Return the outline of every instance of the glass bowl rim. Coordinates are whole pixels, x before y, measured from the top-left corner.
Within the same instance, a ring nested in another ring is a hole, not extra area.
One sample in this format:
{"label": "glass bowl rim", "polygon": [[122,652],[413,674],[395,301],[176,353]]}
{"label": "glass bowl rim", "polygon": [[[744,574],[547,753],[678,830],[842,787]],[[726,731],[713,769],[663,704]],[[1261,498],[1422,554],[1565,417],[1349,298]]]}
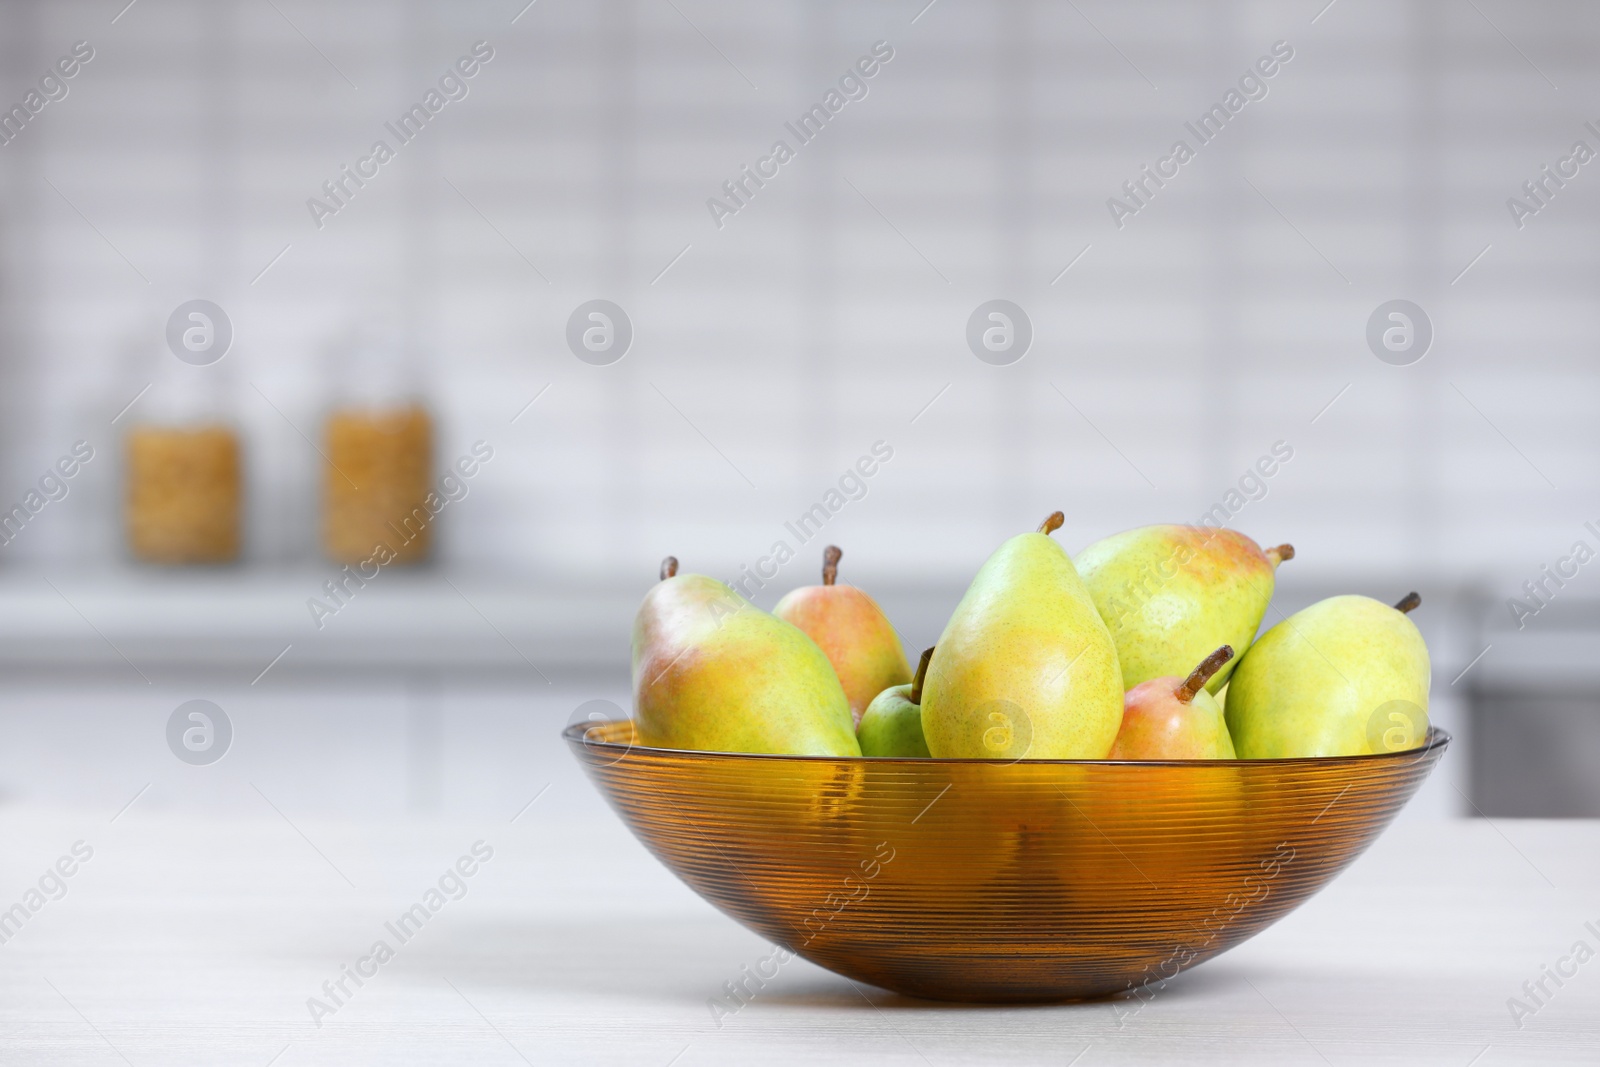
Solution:
{"label": "glass bowl rim", "polygon": [[1359,764],[1387,760],[1419,760],[1437,750],[1443,750],[1453,739],[1449,732],[1431,723],[1424,743],[1416,747],[1388,752],[1351,755],[1241,759],[1112,760],[1108,759],[1022,759],[1014,760],[974,757],[886,757],[797,755],[663,748],[640,744],[588,739],[585,734],[596,728],[631,723],[632,719],[618,719],[601,722],[577,722],[564,727],[562,738],[592,751],[616,754],[618,760],[631,754],[639,758],[664,760],[682,758],[730,761],[789,761],[803,763],[873,763],[878,764],[1011,766],[1017,764],[1036,766],[1136,766],[1191,767],[1217,766],[1240,767]]}

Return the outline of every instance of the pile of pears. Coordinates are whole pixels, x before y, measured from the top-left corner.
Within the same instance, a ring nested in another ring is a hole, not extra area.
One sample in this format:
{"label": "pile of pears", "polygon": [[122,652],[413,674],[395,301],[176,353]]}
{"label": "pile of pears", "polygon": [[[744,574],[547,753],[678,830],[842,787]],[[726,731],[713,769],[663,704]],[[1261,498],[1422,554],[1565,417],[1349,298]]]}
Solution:
{"label": "pile of pears", "polygon": [[825,552],[822,584],[794,589],[767,614],[716,578],[677,572],[677,560],[669,556],[633,623],[632,665],[637,741],[645,746],[706,751],[838,757],[1167,760],[1295,758],[1368,754],[1417,747],[1425,740],[1431,668],[1426,644],[1407,613],[1421,602],[1414,592],[1393,606],[1355,594],[1324,599],[1257,635],[1273,594],[1277,566],[1295,555],[1289,544],[1266,549],[1231,528],[1159,524],[1125,531],[1088,546],[1073,560],[1052,536],[1064,520],[1056,511],[1038,527],[1004,542],[979,569],[934,647],[923,652],[914,674],[894,628],[875,600],[855,586],[837,584],[840,549]]}

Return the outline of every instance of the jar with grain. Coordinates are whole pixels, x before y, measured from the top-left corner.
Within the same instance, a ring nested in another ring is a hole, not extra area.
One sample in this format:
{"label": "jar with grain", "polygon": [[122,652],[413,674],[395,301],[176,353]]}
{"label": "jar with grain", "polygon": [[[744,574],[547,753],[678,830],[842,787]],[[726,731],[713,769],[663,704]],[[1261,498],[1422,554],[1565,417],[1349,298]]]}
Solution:
{"label": "jar with grain", "polygon": [[236,561],[241,555],[244,500],[243,458],[240,434],[223,401],[225,382],[217,367],[176,365],[169,354],[148,391],[128,413],[131,423],[124,437],[124,527],[129,553],[138,561],[161,564],[222,564]]}
{"label": "jar with grain", "polygon": [[325,556],[340,564],[416,564],[428,559],[434,542],[434,515],[426,505],[433,476],[434,420],[419,394],[414,358],[408,343],[394,337],[368,337],[342,359],[339,396],[326,419],[323,432],[322,539]]}

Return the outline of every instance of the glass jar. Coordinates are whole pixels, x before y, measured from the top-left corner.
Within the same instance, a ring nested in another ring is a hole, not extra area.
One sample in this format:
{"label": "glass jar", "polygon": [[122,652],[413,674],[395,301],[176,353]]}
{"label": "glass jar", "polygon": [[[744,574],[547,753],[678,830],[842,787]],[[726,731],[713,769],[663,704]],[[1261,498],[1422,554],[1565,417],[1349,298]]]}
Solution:
{"label": "glass jar", "polygon": [[325,427],[325,449],[328,459],[323,480],[324,512],[323,537],[325,553],[336,563],[359,563],[373,556],[379,545],[386,545],[393,558],[387,562],[416,563],[428,557],[432,542],[432,516],[424,504],[431,478],[433,426],[431,417],[422,405],[413,403],[403,406],[379,408],[344,406],[331,411]]}
{"label": "glass jar", "polygon": [[242,447],[237,427],[224,410],[225,378],[216,366],[188,366],[161,352],[147,395],[136,401],[124,440],[124,523],[128,549],[137,561],[165,564],[216,564],[237,561],[241,552],[244,485]]}
{"label": "glass jar", "polygon": [[342,371],[338,397],[324,425],[323,520],[323,549],[328,558],[339,564],[359,564],[373,558],[381,565],[420,563],[428,558],[433,544],[433,513],[425,506],[433,475],[433,418],[418,395],[414,357],[409,345],[395,336],[369,333],[339,360]]}

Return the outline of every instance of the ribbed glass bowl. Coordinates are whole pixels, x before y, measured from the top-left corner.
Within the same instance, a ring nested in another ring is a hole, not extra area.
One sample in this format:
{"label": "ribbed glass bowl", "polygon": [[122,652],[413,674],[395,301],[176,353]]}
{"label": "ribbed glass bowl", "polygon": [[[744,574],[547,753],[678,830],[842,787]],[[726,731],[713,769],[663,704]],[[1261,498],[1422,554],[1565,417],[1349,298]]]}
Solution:
{"label": "ribbed glass bowl", "polygon": [[1274,760],[1135,762],[785,757],[656,749],[635,745],[631,722],[569,726],[563,734],[597,786],[645,846],[696,892],[767,939],[839,974],[904,994],[961,1001],[1065,1000],[1108,995],[1161,980],[1242,942],[1308,899],[1365,849],[1420,786],[1450,741],[1435,727],[1420,749],[1368,756]]}

